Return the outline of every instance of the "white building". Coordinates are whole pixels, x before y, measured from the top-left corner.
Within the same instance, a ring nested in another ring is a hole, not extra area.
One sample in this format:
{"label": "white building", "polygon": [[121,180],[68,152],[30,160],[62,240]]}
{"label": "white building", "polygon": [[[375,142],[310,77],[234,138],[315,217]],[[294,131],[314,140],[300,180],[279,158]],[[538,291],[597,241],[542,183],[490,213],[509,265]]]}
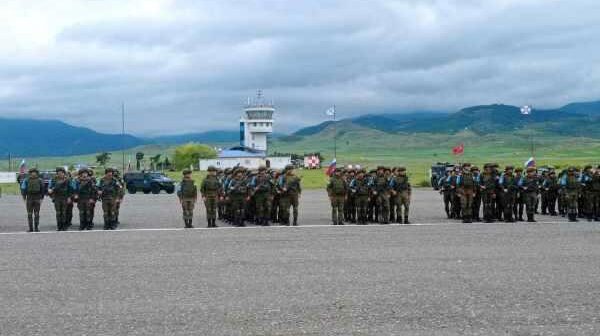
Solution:
{"label": "white building", "polygon": [[268,157],[267,155],[269,138],[273,131],[273,117],[275,109],[272,103],[265,103],[262,93],[259,89],[256,100],[251,102],[250,98],[244,110],[244,114],[240,120],[240,145],[241,146],[219,151],[217,159],[205,160],[200,160],[200,170],[206,170],[210,166],[214,166],[221,169],[232,168],[239,166],[251,169],[256,169],[262,165],[275,169],[282,169],[287,165],[291,164],[291,157]]}
{"label": "white building", "polygon": [[265,103],[261,90],[259,90],[255,101],[251,103],[250,98],[244,112],[245,112],[240,121],[240,146],[250,148],[259,151],[267,152],[268,148],[268,138],[273,131],[273,116],[275,109],[272,103],[269,104]]}
{"label": "white building", "polygon": [[200,160],[200,170],[203,171],[207,170],[210,165],[220,169],[239,167],[244,167],[250,169],[257,169],[261,166],[265,166],[274,169],[282,169],[291,163],[291,157],[267,157],[259,153],[254,153],[247,151],[232,149],[221,151],[216,159],[210,159]]}

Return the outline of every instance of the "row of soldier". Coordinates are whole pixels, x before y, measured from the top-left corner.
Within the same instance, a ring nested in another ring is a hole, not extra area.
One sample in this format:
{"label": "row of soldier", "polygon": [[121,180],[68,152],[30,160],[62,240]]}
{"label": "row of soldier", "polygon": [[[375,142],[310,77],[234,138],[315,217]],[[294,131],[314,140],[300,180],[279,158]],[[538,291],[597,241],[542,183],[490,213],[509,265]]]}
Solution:
{"label": "row of soldier", "polygon": [[[207,177],[202,181],[199,191],[196,186],[190,170],[184,170],[182,180],[177,189],[177,194],[182,206],[185,228],[193,228],[194,209],[200,195],[206,207],[208,227],[217,227],[216,218],[230,223],[235,226],[244,226],[246,221],[265,226],[272,222],[280,223],[284,225],[298,225],[298,210],[301,191],[300,178],[295,175],[293,167],[288,165],[282,172],[268,170],[261,166],[256,173],[241,167],[233,169],[219,170],[209,166]],[[80,221],[80,230],[91,230],[94,226],[93,222],[96,203],[101,200],[104,217],[104,230],[115,230],[119,222],[119,212],[125,193],[124,181],[120,177],[116,169],[107,168],[103,177],[97,180],[92,169],[83,169],[77,172],[76,176],[71,176],[60,166],[56,171],[56,175],[48,183],[47,194],[54,204],[58,231],[65,231],[71,226],[74,204],[78,206]],[[29,232],[39,232],[40,213],[41,205],[46,194],[46,189],[37,169],[33,168],[20,184],[21,193],[27,209]],[[290,209],[292,209],[292,220],[290,223]]]}
{"label": "row of soldier", "polygon": [[[558,173],[553,169],[544,170],[540,173],[534,166],[524,169],[507,166],[501,172],[497,164],[485,164],[483,172],[476,167],[466,163],[459,167],[447,169],[445,178],[439,180],[440,191],[443,195],[444,207],[448,218],[461,219],[465,222],[482,221],[489,223],[497,220],[507,222],[524,221],[524,211],[528,222],[535,222],[535,217],[541,204],[541,214],[554,216],[561,215],[574,222],[581,218],[600,221],[600,165],[595,170],[590,164],[581,171],[572,166]],[[484,218],[479,218],[481,212]]]}
{"label": "row of soldier", "polygon": [[263,166],[256,171],[249,170],[242,167],[231,169],[219,170],[211,166],[208,170],[208,174],[201,184],[199,190],[195,184],[190,170],[184,170],[183,178],[177,189],[177,194],[182,205],[185,227],[189,228],[193,227],[193,213],[198,195],[202,197],[207,213],[208,227],[217,227],[216,220],[222,220],[236,226],[245,226],[245,222],[251,222],[257,225],[267,226],[271,223],[279,223],[283,225],[298,225],[298,216],[299,200],[302,192],[300,178],[295,175],[293,166],[288,166],[282,171],[270,170]]}
{"label": "row of soldier", "polygon": [[[55,170],[57,175],[49,181],[47,193],[54,204],[58,231],[65,231],[72,225],[73,209],[76,203],[79,211],[80,230],[91,230],[94,225],[94,214],[97,201],[101,201],[104,217],[104,230],[115,230],[119,222],[119,215],[120,207],[124,197],[123,183],[117,171],[109,168],[105,170],[105,175],[97,180],[92,169],[80,169],[75,176],[71,176],[64,168],[60,167]],[[40,212],[41,205],[46,194],[46,188],[37,168],[31,168],[27,177],[20,184],[21,194],[26,205],[28,221],[29,232],[39,232]]]}
{"label": "row of soldier", "polygon": [[412,188],[405,167],[390,168],[381,166],[368,172],[364,169],[335,169],[327,186],[327,191],[331,204],[332,212],[331,216],[333,225],[343,225],[345,221],[362,225],[372,222],[383,224],[396,223],[409,224],[409,211]]}

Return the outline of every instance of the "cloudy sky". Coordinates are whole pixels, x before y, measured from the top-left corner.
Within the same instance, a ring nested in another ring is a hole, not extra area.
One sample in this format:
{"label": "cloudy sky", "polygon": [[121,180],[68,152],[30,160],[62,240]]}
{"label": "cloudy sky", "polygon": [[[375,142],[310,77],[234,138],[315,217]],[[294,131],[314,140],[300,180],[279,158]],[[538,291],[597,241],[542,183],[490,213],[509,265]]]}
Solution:
{"label": "cloudy sky", "polygon": [[276,130],[288,131],[325,120],[324,111],[334,103],[341,117],[369,113],[429,110],[451,111],[465,106],[500,102],[517,105],[528,103],[538,107],[556,107],[571,101],[600,100],[600,1],[594,0],[398,0],[208,1],[44,0],[0,0],[0,116],[57,119],[107,132],[118,132],[120,123],[120,102],[126,102],[128,131],[139,135],[168,134],[215,129],[235,129],[246,98],[260,88],[278,107]]}

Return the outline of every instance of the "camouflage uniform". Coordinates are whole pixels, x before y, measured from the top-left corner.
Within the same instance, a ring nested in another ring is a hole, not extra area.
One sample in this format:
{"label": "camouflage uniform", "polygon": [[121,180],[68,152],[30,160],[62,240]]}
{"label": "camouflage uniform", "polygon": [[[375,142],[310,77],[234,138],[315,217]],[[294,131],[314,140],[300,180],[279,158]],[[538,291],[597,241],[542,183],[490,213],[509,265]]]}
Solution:
{"label": "camouflage uniform", "polygon": [[89,176],[89,171],[80,171],[79,176],[76,182],[76,186],[74,190],[74,198],[76,199],[79,212],[79,221],[80,223],[79,230],[91,230],[93,227],[94,209],[94,205],[97,199],[97,191],[95,183]]}
{"label": "camouflage uniform", "polygon": [[250,184],[255,202],[256,216],[256,223],[259,225],[268,226],[271,210],[271,201],[273,193],[273,186],[272,181],[268,175],[266,175],[266,167],[259,167],[259,174],[253,178]]}
{"label": "camouflage uniform", "polygon": [[[352,180],[349,187],[350,193],[354,195],[358,216],[358,224],[365,225],[368,219],[368,214],[369,198],[371,190],[371,187],[368,180],[364,177],[365,171],[360,171],[355,179]],[[333,220],[333,214],[332,217]]]}
{"label": "camouflage uniform", "polygon": [[480,175],[480,189],[481,199],[483,206],[483,218],[486,223],[490,223],[493,222],[496,216],[494,209],[494,204],[496,197],[496,177],[492,171],[491,165],[484,167],[485,171]]}
{"label": "camouflage uniform", "polygon": [[214,173],[217,170],[213,167],[208,167],[209,174],[203,181],[200,189],[205,205],[208,224],[208,227],[212,228],[217,227],[216,223],[217,213],[218,200],[221,189],[221,185],[217,177]]}
{"label": "camouflage uniform", "polygon": [[71,181],[67,178],[65,169],[59,168],[56,172],[64,175],[61,177],[57,175],[49,182],[48,193],[52,199],[56,211],[57,231],[66,231],[68,227],[67,209],[68,205],[72,203],[72,192]]}
{"label": "camouflage uniform", "polygon": [[237,170],[239,171],[234,172],[234,178],[229,182],[227,190],[228,190],[228,198],[230,202],[230,206],[233,219],[233,226],[245,226],[244,221],[244,217],[245,203],[248,197],[248,187],[246,182],[242,175],[242,170]]}
{"label": "camouflage uniform", "polygon": [[408,180],[408,176],[405,175],[406,170],[404,167],[400,167],[397,169],[398,175],[394,177],[390,180],[390,185],[392,192],[394,196],[393,198],[395,203],[397,214],[396,218],[398,223],[410,224],[408,219],[409,215],[410,201],[412,189],[410,184]]}
{"label": "camouflage uniform", "polygon": [[106,170],[107,175],[97,182],[97,186],[99,197],[102,202],[102,206],[104,218],[104,230],[112,230],[116,229],[116,205],[119,201],[119,197],[122,187],[117,180],[112,177],[112,175],[108,175],[113,170]]}
{"label": "camouflage uniform", "polygon": [[518,182],[512,172],[513,168],[512,166],[507,166],[504,174],[500,178],[498,183],[501,191],[502,207],[504,211],[504,222],[515,222],[515,218],[513,218],[513,213],[514,203],[517,195],[518,189]]}
{"label": "camouflage uniform", "polygon": [[26,205],[28,220],[29,232],[39,232],[40,209],[42,201],[44,197],[45,187],[43,182],[39,176],[39,172],[36,168],[29,171],[29,176],[24,179],[21,183],[21,193]]}
{"label": "camouflage uniform", "polygon": [[293,167],[289,166],[286,169],[285,174],[278,180],[278,187],[280,194],[280,200],[281,216],[280,221],[285,225],[290,225],[290,215],[289,210],[291,206],[293,209],[293,224],[295,227],[298,223],[298,215],[299,199],[301,191],[300,179],[293,174]]}
{"label": "camouflage uniform", "polygon": [[344,214],[344,206],[345,200],[347,196],[347,184],[341,176],[340,171],[336,169],[335,171],[335,175],[332,176],[327,186],[327,192],[331,202],[332,212],[332,219],[333,225],[343,225],[344,223],[343,212]]}
{"label": "camouflage uniform", "polygon": [[194,181],[191,176],[192,172],[188,169],[182,172],[183,176],[182,180],[178,186],[177,191],[177,195],[182,206],[182,215],[184,222],[185,228],[193,228],[193,220],[194,210],[197,199],[198,194],[198,190],[196,186]]}
{"label": "camouflage uniform", "polygon": [[470,165],[467,164],[463,165],[464,170],[462,174],[457,177],[457,192],[460,198],[461,204],[462,217],[464,223],[471,223],[472,221],[473,201],[479,182],[477,178],[470,170]]}
{"label": "camouflage uniform", "polygon": [[526,207],[527,221],[530,222],[535,222],[535,218],[534,218],[536,207],[539,183],[538,185],[538,178],[534,174],[536,169],[531,167],[527,169],[527,175],[521,178],[519,182],[519,186],[524,197]]}
{"label": "camouflage uniform", "polygon": [[562,177],[560,183],[563,190],[566,210],[570,222],[577,222],[577,204],[581,187],[580,181],[578,179],[575,175],[575,169],[572,167],[568,169],[568,173]]}
{"label": "camouflage uniform", "polygon": [[373,184],[373,193],[377,201],[378,215],[378,219],[379,223],[384,224],[389,224],[389,220],[390,216],[389,212],[390,208],[390,187],[388,179],[384,176],[383,171],[386,170],[382,167],[378,167],[378,171],[377,175],[374,179]]}

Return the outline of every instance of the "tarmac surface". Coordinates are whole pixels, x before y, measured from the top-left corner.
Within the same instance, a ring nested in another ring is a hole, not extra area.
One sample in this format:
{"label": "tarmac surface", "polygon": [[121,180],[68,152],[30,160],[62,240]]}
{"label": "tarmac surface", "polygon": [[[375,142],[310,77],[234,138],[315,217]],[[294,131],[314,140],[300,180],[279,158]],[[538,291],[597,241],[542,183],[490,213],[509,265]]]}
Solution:
{"label": "tarmac surface", "polygon": [[[0,203],[0,335],[600,335],[600,226],[599,222],[570,224],[560,217],[538,217],[539,223],[462,224],[445,220],[439,194],[429,190],[416,190],[413,196],[411,225],[329,226],[329,205],[322,191],[306,191],[301,201],[300,227],[253,227],[184,230],[179,205],[174,195],[128,195],[123,206],[121,224],[118,231],[56,232],[51,202],[44,202],[41,228],[44,232],[37,234],[24,233],[26,222],[24,203],[17,197],[2,197]],[[203,207],[196,209],[196,226],[204,226]],[[101,227],[101,212],[97,209],[96,226]]]}

